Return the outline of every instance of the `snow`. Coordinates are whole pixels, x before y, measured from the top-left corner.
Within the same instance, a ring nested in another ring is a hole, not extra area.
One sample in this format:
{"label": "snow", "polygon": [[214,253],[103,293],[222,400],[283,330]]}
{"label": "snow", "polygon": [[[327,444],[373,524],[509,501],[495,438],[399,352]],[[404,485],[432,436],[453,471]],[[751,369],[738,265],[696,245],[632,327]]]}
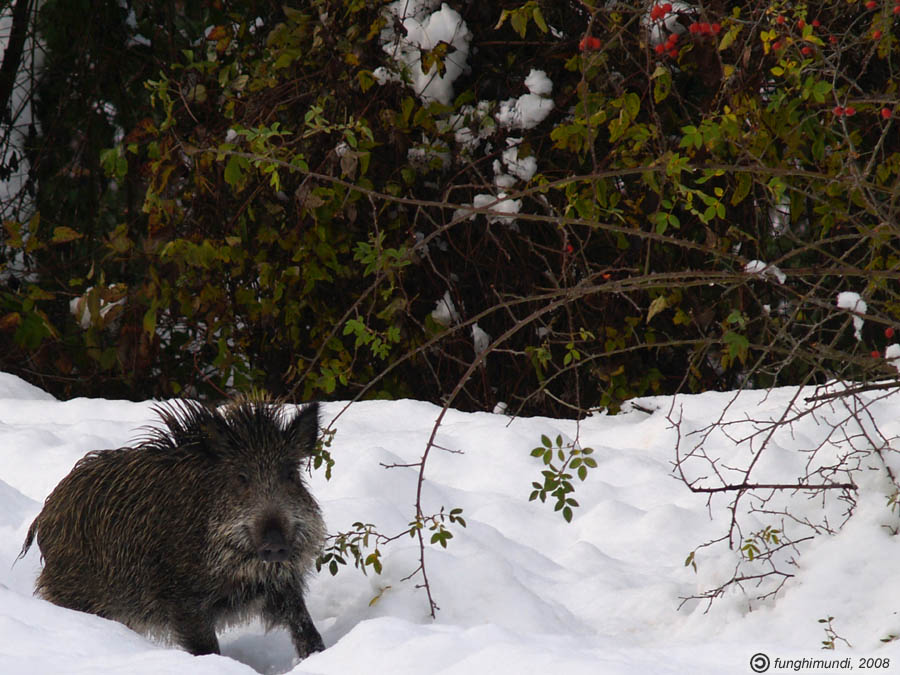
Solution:
{"label": "snow", "polygon": [[547,76],[545,71],[536,69],[532,69],[526,78],[524,84],[531,94],[542,96],[549,96],[552,91],[552,82]]}
{"label": "snow", "polygon": [[[832,536],[821,534],[785,553],[798,562],[775,599],[758,600],[762,587],[729,588],[713,602],[681,601],[729,578],[741,557],[725,545],[700,546],[728,532],[727,496],[692,493],[673,473],[674,453],[702,449],[722,474],[710,471],[696,451],[684,469],[709,486],[717,474],[730,481],[759,449],[758,430],[793,406],[794,423],[772,435],[772,445],[754,467],[754,479],[793,481],[809,466],[824,465],[881,438],[886,465],[897,475],[900,463],[900,396],[880,391],[862,395],[869,417],[854,422],[840,403],[820,404],[814,415],[801,415],[813,390],[783,389],[644,398],[619,416],[598,414],[581,421],[446,411],[426,467],[422,496],[425,513],[461,507],[468,527],[449,526],[453,536],[446,549],[434,544],[426,549],[427,573],[439,611],[431,621],[419,576],[404,580],[419,564],[416,541],[404,536],[382,547],[384,572],[365,576],[350,566],[334,577],[324,571],[311,578],[307,603],[328,648],[297,664],[286,632],[251,623],[219,634],[224,655],[197,657],[148,639],[115,622],[55,606],[31,595],[40,562],[36,546],[13,566],[28,527],[47,494],[86,451],[129,444],[154,417],[150,403],[81,398],[63,402],[9,374],[0,374],[0,667],[4,675],[47,673],[368,673],[664,674],[746,673],[755,653],[781,659],[887,658],[900,663],[900,642],[881,641],[900,632],[900,578],[892,572],[898,553],[900,516],[887,502],[894,489],[876,455],[865,455],[853,476],[859,488],[854,515]],[[404,532],[413,516],[419,461],[441,410],[430,403],[404,400],[323,404],[322,423],[337,429],[331,449],[336,462],[330,482],[318,471],[308,478],[331,532],[346,531],[359,519],[390,535]],[[543,435],[593,451],[598,466],[576,488],[577,507],[569,524],[548,504],[527,500],[544,464],[530,454]],[[828,521],[837,530],[845,505],[803,494],[779,493],[773,500],[788,504],[798,523]],[[773,521],[745,501],[737,515],[745,534]],[[836,652],[822,652],[827,616],[839,637]],[[684,559],[694,550],[697,572]],[[729,426],[708,429],[720,417]]]}
{"label": "snow", "polygon": [[504,127],[519,129],[530,129],[535,127],[549,115],[553,108],[553,100],[533,93],[527,93],[515,99],[508,99],[502,102],[496,116],[498,123]]}
{"label": "snow", "polygon": [[545,71],[531,69],[524,83],[529,92],[515,99],[509,99],[501,103],[495,118],[501,126],[510,128],[529,129],[535,127],[547,117],[554,107],[553,101],[549,97],[552,91],[552,82],[546,75]]}
{"label": "snow", "polygon": [[[519,213],[521,208],[522,200],[514,199],[509,199],[507,193],[503,191],[499,191],[496,195],[481,193],[474,196],[472,205],[476,208],[483,208],[503,213],[514,214]],[[489,223],[499,222],[507,225],[511,225],[515,222],[515,218],[511,216],[505,216],[491,214],[487,216]],[[474,219],[478,214],[473,213],[470,219]]]}
{"label": "snow", "polygon": [[781,199],[778,204],[769,207],[768,211],[772,234],[775,236],[781,236],[789,231],[791,219],[791,202],[789,196],[785,195]]}
{"label": "snow", "polygon": [[479,354],[485,350],[490,344],[491,339],[490,335],[480,328],[476,322],[472,324],[471,330],[473,341],[473,346],[476,354]]}
{"label": "snow", "polygon": [[[508,147],[502,154],[503,162],[506,166],[511,174],[520,179],[527,182],[533,177],[537,170],[537,162],[535,156],[519,157],[519,146],[523,139],[515,137],[510,137],[506,139]],[[502,175],[495,165],[495,183],[503,187],[496,179]]]}
{"label": "snow", "polygon": [[884,356],[888,362],[900,371],[900,348],[900,344],[892,343],[886,347]]}
{"label": "snow", "polygon": [[[839,308],[845,309],[855,314],[865,314],[867,310],[867,304],[858,293],[846,291],[838,294],[836,303]],[[854,333],[855,337],[858,341],[862,340],[861,330],[864,324],[864,319],[860,316],[856,315],[853,317]]]}
{"label": "snow", "polygon": [[435,308],[431,313],[432,318],[438,323],[445,326],[458,323],[460,318],[453,301],[449,289],[444,294],[437,302]]}
{"label": "snow", "polygon": [[[94,287],[90,285],[82,295],[71,299],[69,303],[69,310],[83,330],[89,329],[93,323],[89,306],[89,296]],[[104,319],[116,308],[124,307],[125,302],[124,298],[111,302],[102,298],[98,300],[99,310],[99,318]],[[109,288],[114,289],[118,286],[114,284]]]}
{"label": "snow", "polygon": [[777,266],[758,260],[751,260],[744,267],[744,273],[759,275],[764,278],[770,276],[775,278],[779,284],[783,284],[786,279],[786,275]]}
{"label": "snow", "polygon": [[[417,95],[425,101],[436,101],[448,105],[453,97],[453,82],[466,70],[469,46],[472,36],[461,16],[446,4],[442,4],[438,11],[430,11],[435,3],[425,0],[398,0],[387,6],[386,11],[401,22],[406,32],[405,36],[396,35],[391,24],[382,34],[383,49],[400,63],[407,70],[413,88]],[[441,75],[433,65],[423,72],[421,57],[422,53],[431,51],[442,42],[449,45],[446,56],[442,59],[446,71]],[[376,79],[382,83],[393,79],[386,69],[379,68],[375,74]]]}

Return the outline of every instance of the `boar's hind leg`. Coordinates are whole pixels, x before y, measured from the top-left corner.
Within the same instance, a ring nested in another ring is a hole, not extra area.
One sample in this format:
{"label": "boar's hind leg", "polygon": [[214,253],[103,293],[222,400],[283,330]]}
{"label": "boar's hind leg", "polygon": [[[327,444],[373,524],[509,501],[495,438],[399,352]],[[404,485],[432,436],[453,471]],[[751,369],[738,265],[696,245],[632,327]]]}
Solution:
{"label": "boar's hind leg", "polygon": [[207,618],[194,615],[178,621],[176,625],[176,634],[178,643],[187,651],[193,655],[220,654],[219,644],[216,635],[214,625]]}
{"label": "boar's hind leg", "polygon": [[284,625],[288,627],[298,656],[302,659],[314,652],[323,651],[325,647],[321,637],[313,622],[304,602],[302,595],[298,593],[288,599],[280,599],[276,602],[269,602],[265,609],[265,616],[271,623]]}

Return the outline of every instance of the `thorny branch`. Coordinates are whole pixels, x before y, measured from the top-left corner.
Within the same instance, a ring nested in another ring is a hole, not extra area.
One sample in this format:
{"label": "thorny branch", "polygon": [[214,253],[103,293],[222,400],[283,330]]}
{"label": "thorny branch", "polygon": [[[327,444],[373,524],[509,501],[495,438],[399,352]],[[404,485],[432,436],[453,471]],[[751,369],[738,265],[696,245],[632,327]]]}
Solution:
{"label": "thorny branch", "polygon": [[[896,452],[876,425],[871,406],[894,392],[889,391],[871,399],[861,395],[884,388],[832,384],[809,395],[809,390],[799,386],[782,410],[775,409],[771,417],[730,416],[729,412],[742,394],[738,391],[715,421],[698,429],[687,430],[683,406],[673,403],[666,416],[676,436],[673,470],[681,482],[693,493],[706,494],[711,518],[723,508],[729,513],[728,532],[695,548],[686,561],[697,569],[697,551],[725,544],[740,556],[730,577],[708,589],[682,599],[680,607],[691,600],[706,600],[710,604],[732,586],[742,589],[751,581],[759,591],[754,597],[758,601],[774,598],[790,579],[799,548],[821,534],[835,534],[853,514],[860,488],[857,478],[862,470],[882,469],[899,495],[900,487],[885,453]],[[784,462],[796,462],[775,441],[778,434],[793,434],[793,425],[807,417],[813,418],[824,434],[800,453],[806,454],[803,472],[793,481],[777,482],[754,480],[753,475],[766,470],[768,476]],[[813,514],[798,512],[802,504],[816,498],[821,504]],[[751,531],[760,518],[769,523],[763,530]]]}

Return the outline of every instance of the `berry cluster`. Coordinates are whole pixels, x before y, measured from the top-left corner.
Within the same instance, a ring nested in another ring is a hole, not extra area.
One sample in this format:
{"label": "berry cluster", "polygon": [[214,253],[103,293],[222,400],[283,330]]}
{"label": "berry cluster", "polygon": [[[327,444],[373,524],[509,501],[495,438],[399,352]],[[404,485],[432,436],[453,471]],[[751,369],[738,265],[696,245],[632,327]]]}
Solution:
{"label": "berry cluster", "polygon": [[[850,117],[856,114],[856,109],[851,106],[841,107],[843,106],[835,106],[832,111],[836,117]],[[893,109],[884,106],[879,112],[880,116],[885,120],[890,120],[893,116]]]}
{"label": "berry cluster", "polygon": [[672,32],[668,37],[666,42],[658,44],[654,48],[656,53],[660,55],[667,53],[672,59],[677,58],[678,52],[676,45],[678,40],[678,34]]}
{"label": "berry cluster", "polygon": [[602,46],[602,41],[598,38],[591,36],[585,36],[579,43],[579,50],[583,52],[593,50],[599,50]]}
{"label": "berry cluster", "polygon": [[672,7],[671,3],[667,3],[656,5],[651,8],[650,15],[651,20],[655,21],[659,20],[663,18],[672,11]]}
{"label": "berry cluster", "polygon": [[718,23],[694,22],[689,27],[689,32],[694,35],[705,36],[713,36],[718,34],[721,30],[721,25]]}

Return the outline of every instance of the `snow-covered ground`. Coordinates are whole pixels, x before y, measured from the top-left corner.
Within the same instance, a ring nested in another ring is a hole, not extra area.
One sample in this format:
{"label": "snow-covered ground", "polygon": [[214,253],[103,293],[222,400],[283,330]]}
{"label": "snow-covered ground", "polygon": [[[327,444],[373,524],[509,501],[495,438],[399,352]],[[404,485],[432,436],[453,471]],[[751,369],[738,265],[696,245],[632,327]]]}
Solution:
{"label": "snow-covered ground", "polygon": [[[0,673],[231,673],[276,672],[345,674],[502,673],[751,673],[750,658],[761,653],[770,657],[770,672],[796,672],[785,659],[849,659],[854,668],[900,672],[900,641],[881,641],[900,633],[900,578],[892,572],[900,554],[900,539],[893,534],[900,521],[887,500],[891,490],[884,466],[868,455],[853,478],[861,488],[855,513],[835,536],[821,535],[791,552],[798,564],[776,598],[758,602],[753,584],[733,588],[712,603],[680,600],[727,580],[740,556],[725,546],[702,547],[695,553],[696,571],[684,561],[691,550],[728,532],[727,499],[692,493],[673,473],[677,417],[682,435],[715,421],[726,407],[732,420],[778,418],[797,390],[700,395],[641,399],[641,408],[616,416],[597,415],[583,422],[449,411],[437,433],[437,445],[461,453],[432,450],[422,502],[428,512],[461,507],[468,527],[455,527],[447,548],[427,548],[427,571],[440,612],[432,622],[418,577],[403,581],[418,565],[416,542],[407,536],[383,547],[384,573],[365,576],[350,566],[333,577],[324,570],[312,579],[307,603],[328,648],[296,665],[288,635],[251,624],[220,635],[224,655],[199,657],[151,641],[118,623],[54,606],[31,595],[40,560],[36,548],[13,566],[28,526],[48,493],[86,451],[129,444],[154,417],[151,404],[85,398],[62,402],[12,376],[0,373]],[[350,529],[354,521],[372,523],[389,536],[405,530],[414,513],[416,468],[383,468],[418,461],[440,409],[420,401],[356,402],[338,417],[332,451],[336,464],[330,482],[318,471],[309,479],[331,532]],[[530,454],[543,434],[592,447],[598,465],[576,489],[577,507],[569,524],[548,505],[527,499],[543,465]],[[808,450],[832,435],[821,451],[839,454],[860,439],[851,432],[835,434],[830,422],[841,416],[840,406],[825,407],[773,438],[773,453],[760,461],[760,477],[796,481],[796,467],[809,461]],[[754,448],[740,441],[740,425],[708,437],[704,450],[727,466],[744,466]],[[868,408],[887,440],[900,436],[900,397],[883,395]],[[798,496],[790,511],[800,519],[820,516],[821,501]],[[821,650],[830,616],[837,639],[835,651]],[[324,404],[323,424],[342,412],[343,404]],[[799,672],[841,672],[812,666]]]}

